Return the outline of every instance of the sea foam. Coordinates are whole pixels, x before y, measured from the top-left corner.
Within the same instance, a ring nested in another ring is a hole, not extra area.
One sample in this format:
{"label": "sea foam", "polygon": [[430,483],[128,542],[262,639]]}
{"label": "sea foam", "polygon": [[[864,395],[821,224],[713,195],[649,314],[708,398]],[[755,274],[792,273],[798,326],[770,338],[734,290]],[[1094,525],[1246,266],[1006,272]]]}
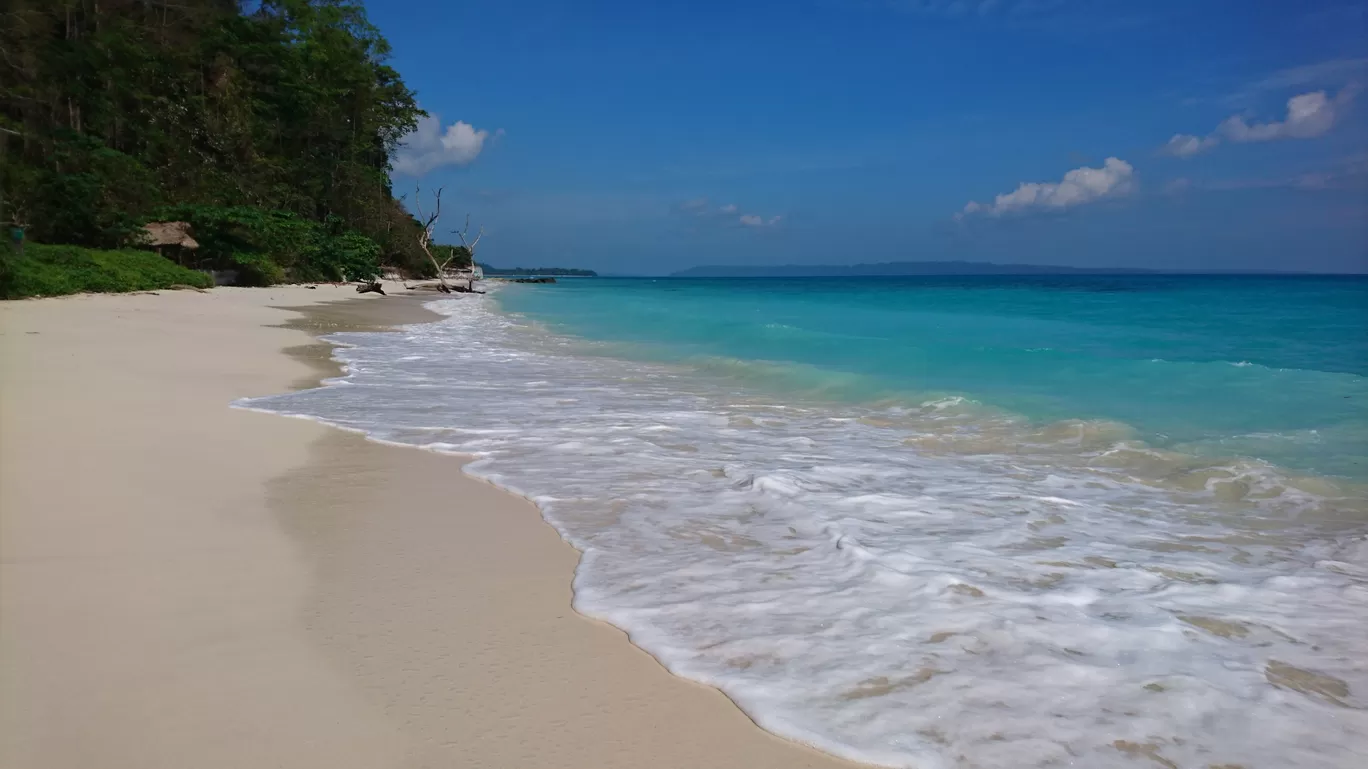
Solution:
{"label": "sea foam", "polygon": [[248,401],[242,405],[362,430],[377,439],[478,457],[467,471],[531,498],[563,536],[584,554],[574,579],[575,609],[616,625],[678,675],[717,686],[769,731],[860,761],[908,767],[1133,767],[1139,759],[1175,766],[1348,767],[1368,751],[1368,522],[1360,492],[1323,479],[1293,477],[1256,460],[1220,461],[1146,447],[1124,425],[1090,420],[1038,425],[952,397],[867,406],[797,399],[783,402],[705,367],[630,362],[499,311],[487,297],[435,303],[448,319],[387,334],[338,334],[348,384]]}

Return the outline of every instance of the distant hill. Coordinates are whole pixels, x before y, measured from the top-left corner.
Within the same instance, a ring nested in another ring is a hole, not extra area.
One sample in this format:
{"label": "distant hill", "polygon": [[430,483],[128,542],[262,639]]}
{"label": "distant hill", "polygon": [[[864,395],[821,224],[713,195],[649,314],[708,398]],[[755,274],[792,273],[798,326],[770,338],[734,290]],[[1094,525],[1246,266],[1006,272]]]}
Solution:
{"label": "distant hill", "polygon": [[920,276],[1031,275],[1159,275],[1163,274],[1258,275],[1278,275],[1285,276],[1321,274],[1285,271],[1234,270],[1157,270],[1138,268],[1087,268],[1051,265],[1004,264],[958,261],[928,261],[924,262],[894,262],[848,265],[705,266],[700,266],[673,273],[670,277],[700,278],[725,277],[787,277]]}
{"label": "distant hill", "polygon": [[482,272],[488,277],[509,276],[550,276],[573,277],[596,277],[597,273],[592,270],[572,268],[550,267],[526,268],[501,268],[481,263]]}
{"label": "distant hill", "polygon": [[852,276],[939,276],[1073,274],[1078,275],[1133,275],[1158,274],[1162,271],[1133,268],[1083,268],[1063,266],[1008,264],[956,261],[927,262],[895,262],[848,265],[713,266],[700,266],[673,273],[671,277],[829,277]]}

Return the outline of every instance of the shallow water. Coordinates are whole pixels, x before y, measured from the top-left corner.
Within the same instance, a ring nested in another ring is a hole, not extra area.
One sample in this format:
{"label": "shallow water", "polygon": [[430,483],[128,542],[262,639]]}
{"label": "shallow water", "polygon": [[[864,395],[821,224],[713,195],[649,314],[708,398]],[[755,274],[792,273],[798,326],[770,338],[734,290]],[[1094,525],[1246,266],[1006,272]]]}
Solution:
{"label": "shallow water", "polygon": [[540,290],[504,291],[503,306],[574,336],[620,343],[614,354],[699,365],[779,392],[803,392],[845,402],[916,401],[934,393],[962,396],[1037,420],[1102,419],[1125,423],[1152,445],[1215,456],[1250,455],[1288,467],[1368,479],[1368,277],[995,276],[991,277],[709,280],[571,280]]}
{"label": "shallow water", "polygon": [[[971,321],[925,297],[860,358],[852,341],[816,343],[813,335],[870,336],[879,324],[859,314],[910,302],[878,295],[854,303],[802,288],[799,309],[730,287],[616,285],[618,300],[602,302],[606,282],[508,289],[499,296],[438,303],[449,319],[393,334],[338,334],[349,376],[331,386],[245,404],[368,431],[374,438],[481,456],[470,471],[530,497],[584,557],[575,579],[575,608],[618,625],[677,674],[719,686],[764,728],[847,757],[891,766],[952,767],[1207,765],[1346,767],[1368,751],[1368,507],[1354,461],[1364,383],[1359,347],[1317,343],[1334,364],[1308,369],[1314,356],[1289,337],[1223,338],[1221,354],[1249,367],[1202,359],[1187,327],[1211,328],[1211,293],[1185,319],[1175,306],[1143,315],[1165,326],[1167,371],[1198,378],[1183,387],[1207,399],[1199,406],[1107,367],[1133,370],[1140,358],[1119,356],[1121,329],[1043,333],[1018,318],[1045,312],[1046,298],[1014,296],[1019,312],[989,322],[983,298]],[[993,364],[985,346],[1004,353],[1047,339],[1073,377],[1025,364]],[[1314,337],[1354,317],[1321,299],[1322,313],[1289,333]],[[1079,293],[1085,309],[1095,298],[1075,286],[944,290]],[[1238,305],[1250,330],[1266,326],[1247,296]],[[1259,373],[1260,387],[1206,370],[1216,364],[1239,375]],[[1279,395],[1286,379],[1261,373],[1283,368],[1301,385]],[[762,341],[770,333],[800,335],[793,347]],[[1086,321],[1045,319],[1093,329],[1114,307]],[[1325,439],[1348,448],[1338,460],[1325,451]],[[1181,419],[1161,414],[1168,403],[1187,411]],[[688,305],[660,296],[693,292]],[[1309,432],[1333,438],[1296,442]],[[1088,394],[1105,380],[1113,392]]]}

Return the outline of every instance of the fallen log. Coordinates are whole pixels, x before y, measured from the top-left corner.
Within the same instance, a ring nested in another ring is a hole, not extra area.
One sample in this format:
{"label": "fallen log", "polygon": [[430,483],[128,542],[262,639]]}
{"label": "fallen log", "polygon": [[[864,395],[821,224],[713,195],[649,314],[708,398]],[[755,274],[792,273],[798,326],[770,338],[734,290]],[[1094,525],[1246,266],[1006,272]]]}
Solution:
{"label": "fallen log", "polygon": [[455,284],[420,284],[405,287],[409,290],[424,290],[435,291],[448,294],[453,293],[462,293],[483,294],[487,292],[474,290],[468,287]]}

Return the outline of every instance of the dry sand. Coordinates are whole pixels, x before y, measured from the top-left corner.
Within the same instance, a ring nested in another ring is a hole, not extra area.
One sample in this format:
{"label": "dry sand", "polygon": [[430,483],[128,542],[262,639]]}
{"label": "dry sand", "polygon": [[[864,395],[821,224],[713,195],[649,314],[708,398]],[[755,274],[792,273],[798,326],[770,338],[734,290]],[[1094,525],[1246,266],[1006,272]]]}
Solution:
{"label": "dry sand", "polygon": [[[306,333],[418,321],[426,313],[410,298],[354,295],[349,289],[320,287],[76,297],[0,304],[0,766],[10,769],[184,769],[292,767],[853,767],[760,731],[720,692],[673,677],[617,630],[573,613],[569,583],[577,556],[525,501],[463,475],[455,458],[379,445],[317,424],[228,408],[232,399],[309,385],[330,370],[326,348]],[[314,305],[303,318],[276,307]]]}

